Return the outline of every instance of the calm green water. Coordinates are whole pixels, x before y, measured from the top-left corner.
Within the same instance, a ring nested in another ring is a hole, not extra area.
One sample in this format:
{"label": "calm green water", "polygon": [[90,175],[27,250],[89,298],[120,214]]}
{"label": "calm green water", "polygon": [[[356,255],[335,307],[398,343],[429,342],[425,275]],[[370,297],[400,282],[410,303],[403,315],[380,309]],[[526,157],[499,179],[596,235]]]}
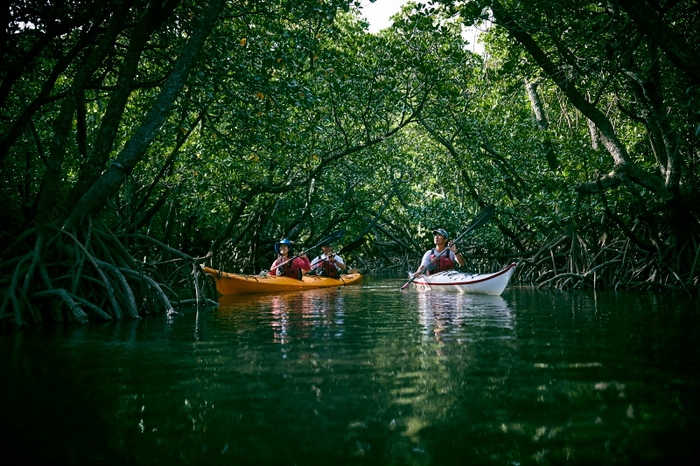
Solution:
{"label": "calm green water", "polygon": [[222,300],[222,306],[171,317],[157,316],[139,321],[2,333],[0,352],[0,394],[3,429],[0,453],[4,464],[129,464],[323,465],[344,464],[417,465],[483,464],[504,465],[554,464],[678,464],[693,461],[700,424],[700,348],[698,344],[700,305],[683,295],[540,291],[528,288],[508,288],[501,298],[437,292],[398,291],[404,280],[373,279],[358,287]]}

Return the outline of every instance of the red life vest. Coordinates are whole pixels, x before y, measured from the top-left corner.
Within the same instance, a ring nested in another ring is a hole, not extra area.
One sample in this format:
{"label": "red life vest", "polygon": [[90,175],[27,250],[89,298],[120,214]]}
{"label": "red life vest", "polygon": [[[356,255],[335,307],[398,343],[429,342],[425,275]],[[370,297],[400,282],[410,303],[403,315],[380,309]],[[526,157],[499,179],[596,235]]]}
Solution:
{"label": "red life vest", "polygon": [[[436,273],[448,270],[454,269],[454,262],[451,260],[449,251],[443,254],[437,261],[432,263],[429,267],[429,273]],[[431,261],[435,259],[439,254],[434,248],[431,255]]]}
{"label": "red life vest", "polygon": [[280,266],[275,270],[280,272],[277,276],[285,276],[298,279],[302,279],[302,271],[295,262],[296,262],[296,259],[292,260],[284,259],[281,257],[275,262],[282,262],[289,261]]}
{"label": "red life vest", "polygon": [[322,275],[325,276],[333,278],[339,278],[339,272],[335,265],[336,264],[331,264],[329,260],[327,259],[322,261]]}

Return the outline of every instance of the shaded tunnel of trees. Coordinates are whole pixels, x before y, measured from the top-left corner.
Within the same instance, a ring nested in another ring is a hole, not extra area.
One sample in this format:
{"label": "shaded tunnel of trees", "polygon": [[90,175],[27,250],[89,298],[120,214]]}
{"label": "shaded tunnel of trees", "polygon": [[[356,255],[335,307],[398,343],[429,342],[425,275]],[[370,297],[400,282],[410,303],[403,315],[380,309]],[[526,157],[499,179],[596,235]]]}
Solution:
{"label": "shaded tunnel of trees", "polygon": [[[371,35],[353,0],[123,0],[47,2],[13,1],[5,11],[0,66],[0,206],[0,323],[13,326],[36,325],[46,321],[84,321],[133,318],[211,302],[216,293],[201,272],[202,264],[230,272],[256,273],[274,261],[273,243],[286,236],[302,247],[343,228],[347,232],[338,245],[353,244],[345,259],[365,273],[404,276],[431,245],[431,230],[441,226],[456,236],[489,203],[498,209],[493,221],[466,237],[460,246],[470,271],[486,273],[514,260],[519,265],[512,282],[555,288],[676,289],[697,295],[700,246],[698,139],[700,127],[700,7],[694,0],[612,0],[603,3],[572,0],[474,0],[407,3],[390,28]],[[477,27],[485,50],[477,54],[465,38],[465,27]]]}

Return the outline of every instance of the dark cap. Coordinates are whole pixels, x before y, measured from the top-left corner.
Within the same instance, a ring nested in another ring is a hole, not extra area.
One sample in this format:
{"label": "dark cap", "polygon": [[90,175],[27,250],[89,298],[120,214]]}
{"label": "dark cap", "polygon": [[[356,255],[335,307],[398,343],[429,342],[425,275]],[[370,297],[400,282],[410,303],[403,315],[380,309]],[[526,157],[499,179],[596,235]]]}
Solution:
{"label": "dark cap", "polygon": [[440,228],[433,230],[432,234],[439,234],[443,236],[447,239],[449,239],[449,236],[445,229]]}

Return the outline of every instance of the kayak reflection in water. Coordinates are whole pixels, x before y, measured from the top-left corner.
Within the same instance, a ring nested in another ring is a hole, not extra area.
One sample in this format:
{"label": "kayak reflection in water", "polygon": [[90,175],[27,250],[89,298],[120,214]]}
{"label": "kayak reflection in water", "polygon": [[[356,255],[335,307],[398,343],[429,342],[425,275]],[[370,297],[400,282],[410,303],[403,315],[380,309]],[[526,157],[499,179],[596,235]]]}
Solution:
{"label": "kayak reflection in water", "polygon": [[311,267],[308,257],[302,252],[297,257],[291,258],[292,250],[292,244],[290,240],[286,238],[274,244],[274,251],[278,254],[278,258],[273,263],[270,269],[269,275],[285,276],[302,280],[303,275],[310,271]]}
{"label": "kayak reflection in water", "polygon": [[333,247],[332,242],[329,241],[321,244],[321,246],[323,253],[315,258],[311,263],[311,268],[317,276],[324,276],[334,278],[338,278],[342,272],[347,271],[347,266],[341,257],[333,252]]}

